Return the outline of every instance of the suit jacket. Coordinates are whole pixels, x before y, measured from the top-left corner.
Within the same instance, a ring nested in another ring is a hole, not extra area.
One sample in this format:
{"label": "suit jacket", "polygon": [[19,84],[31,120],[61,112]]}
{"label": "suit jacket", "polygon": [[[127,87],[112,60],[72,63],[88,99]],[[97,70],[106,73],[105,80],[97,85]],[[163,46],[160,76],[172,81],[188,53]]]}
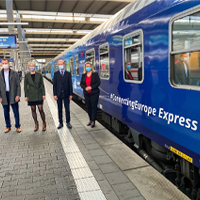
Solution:
{"label": "suit jacket", "polygon": [[43,100],[43,96],[45,96],[45,91],[42,75],[40,73],[36,72],[35,73],[35,81],[33,82],[31,75],[31,73],[26,74],[25,76],[24,83],[24,87],[25,97],[28,97],[28,101],[30,102],[39,101]]}
{"label": "suit jacket", "polygon": [[175,71],[174,75],[176,85],[177,84],[190,85],[190,78],[189,80],[190,74],[188,65],[186,62],[187,72],[188,75],[186,77],[185,68],[183,62],[179,61],[179,62],[175,64],[175,68],[174,73]]}
{"label": "suit jacket", "polygon": [[60,71],[58,71],[54,73],[53,84],[53,92],[54,96],[58,96],[56,97],[60,98],[62,94],[61,88],[62,90],[62,77],[64,80],[64,91],[65,97],[68,97],[73,95],[73,89],[72,82],[71,73],[70,73],[66,71],[65,72],[63,77],[61,76]]}
{"label": "suit jacket", "polygon": [[[98,75],[98,73],[94,72],[93,72],[91,76],[92,76],[91,79],[91,88],[92,86],[91,92],[90,94],[94,94],[98,92],[99,92],[99,88],[98,88],[100,84],[101,84],[100,79]],[[86,79],[87,73],[83,74],[82,75],[80,85],[82,87],[83,91],[83,93],[87,95],[88,94],[89,94],[85,89],[87,87],[86,83]]]}
{"label": "suit jacket", "polygon": [[0,98],[2,98],[2,104],[4,105],[13,104],[17,103],[15,101],[16,96],[21,96],[21,88],[18,73],[13,70],[9,69],[9,84],[10,88],[9,95],[9,101],[11,102],[7,102],[6,91],[6,87],[4,75],[4,69],[2,69],[0,75]]}

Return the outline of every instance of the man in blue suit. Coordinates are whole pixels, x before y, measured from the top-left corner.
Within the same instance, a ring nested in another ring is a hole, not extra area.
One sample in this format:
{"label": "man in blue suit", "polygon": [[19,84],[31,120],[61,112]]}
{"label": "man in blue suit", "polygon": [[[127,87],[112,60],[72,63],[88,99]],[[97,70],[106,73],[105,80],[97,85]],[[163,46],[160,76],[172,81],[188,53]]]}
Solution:
{"label": "man in blue suit", "polygon": [[72,100],[73,89],[72,84],[71,73],[70,73],[65,70],[65,64],[63,60],[59,60],[58,63],[59,70],[58,71],[54,73],[53,84],[53,90],[54,98],[57,102],[58,108],[59,124],[57,128],[59,129],[63,127],[62,108],[63,100],[64,102],[66,117],[67,128],[72,128],[71,124],[70,123],[70,113],[69,106],[70,100]]}

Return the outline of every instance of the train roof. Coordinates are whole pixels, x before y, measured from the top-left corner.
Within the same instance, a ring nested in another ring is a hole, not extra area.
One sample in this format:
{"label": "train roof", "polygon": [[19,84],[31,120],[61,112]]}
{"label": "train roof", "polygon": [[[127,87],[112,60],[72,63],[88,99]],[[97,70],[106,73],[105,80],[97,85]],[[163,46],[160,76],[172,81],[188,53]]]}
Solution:
{"label": "train roof", "polygon": [[[54,58],[53,61],[56,60],[67,53],[68,52],[79,46],[86,44],[89,39],[91,39],[107,30],[111,29],[111,27],[112,27],[121,21],[127,18],[135,13],[140,10],[152,3],[158,0],[135,0],[124,8],[114,15],[108,20],[99,26],[90,33],[85,36],[80,40],[71,46],[63,52]],[[171,2],[175,2],[177,3],[184,0],[175,0]]]}

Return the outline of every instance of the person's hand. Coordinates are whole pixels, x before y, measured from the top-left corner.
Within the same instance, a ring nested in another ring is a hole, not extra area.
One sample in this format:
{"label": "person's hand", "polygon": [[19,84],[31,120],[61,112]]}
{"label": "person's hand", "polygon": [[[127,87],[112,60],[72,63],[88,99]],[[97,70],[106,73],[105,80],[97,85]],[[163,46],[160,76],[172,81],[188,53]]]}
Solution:
{"label": "person's hand", "polygon": [[29,102],[28,101],[28,97],[25,97],[25,101]]}
{"label": "person's hand", "polygon": [[70,94],[69,99],[72,100],[72,95],[71,96]]}
{"label": "person's hand", "polygon": [[56,100],[58,100],[58,97],[56,96],[54,96],[54,100],[58,101]]}
{"label": "person's hand", "polygon": [[89,86],[84,89],[87,91],[91,90],[90,89],[89,90],[90,86]]}
{"label": "person's hand", "polygon": [[47,97],[43,96],[43,100],[45,100],[45,98]]}
{"label": "person's hand", "polygon": [[88,86],[88,90],[91,90],[93,88],[90,86]]}
{"label": "person's hand", "polygon": [[16,95],[15,102],[17,102],[21,99],[19,98],[21,97],[17,96]]}
{"label": "person's hand", "polygon": [[2,98],[0,98],[0,102],[2,103]]}

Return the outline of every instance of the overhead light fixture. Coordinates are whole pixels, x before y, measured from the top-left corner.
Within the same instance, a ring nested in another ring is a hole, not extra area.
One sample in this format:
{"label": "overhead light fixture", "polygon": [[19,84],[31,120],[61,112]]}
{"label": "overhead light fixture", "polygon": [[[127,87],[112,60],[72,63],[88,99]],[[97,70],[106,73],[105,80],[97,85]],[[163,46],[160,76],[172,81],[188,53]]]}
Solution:
{"label": "overhead light fixture", "polygon": [[0,18],[7,18],[7,14],[0,14]]}
{"label": "overhead light fixture", "polygon": [[17,41],[17,43],[20,43],[18,44],[23,43],[28,43],[28,41]]}
{"label": "overhead light fixture", "polygon": [[72,45],[66,44],[29,44],[29,46],[34,47],[41,47],[39,46],[44,47],[68,47]]}
{"label": "overhead light fixture", "polygon": [[68,17],[60,16],[56,16],[56,18],[54,19],[59,20],[70,20],[68,21],[73,20],[73,17]]}
{"label": "overhead light fixture", "polygon": [[30,50],[26,50],[24,51],[18,51],[19,53],[32,52],[31,50],[29,51]]}
{"label": "overhead light fixture", "polygon": [[28,41],[38,41],[53,42],[62,42],[60,41],[64,42],[71,41],[77,41],[81,39],[71,38],[27,38]]}
{"label": "overhead light fixture", "polygon": [[77,41],[81,39],[70,38],[72,39],[68,39],[68,41]]}
{"label": "overhead light fixture", "polygon": [[103,22],[108,20],[109,19],[101,18],[90,18],[90,21]]}
{"label": "overhead light fixture", "polygon": [[32,51],[40,51],[38,50],[47,51],[45,50],[50,51],[50,50],[53,51],[63,51],[67,49],[65,48],[32,48]]}
{"label": "overhead light fixture", "polygon": [[85,17],[74,17],[74,20],[81,21],[85,21]]}
{"label": "overhead light fixture", "polygon": [[29,25],[29,23],[27,22],[0,22],[0,25]]}
{"label": "overhead light fixture", "polygon": [[92,30],[77,30],[77,33],[88,33],[92,32]]}

